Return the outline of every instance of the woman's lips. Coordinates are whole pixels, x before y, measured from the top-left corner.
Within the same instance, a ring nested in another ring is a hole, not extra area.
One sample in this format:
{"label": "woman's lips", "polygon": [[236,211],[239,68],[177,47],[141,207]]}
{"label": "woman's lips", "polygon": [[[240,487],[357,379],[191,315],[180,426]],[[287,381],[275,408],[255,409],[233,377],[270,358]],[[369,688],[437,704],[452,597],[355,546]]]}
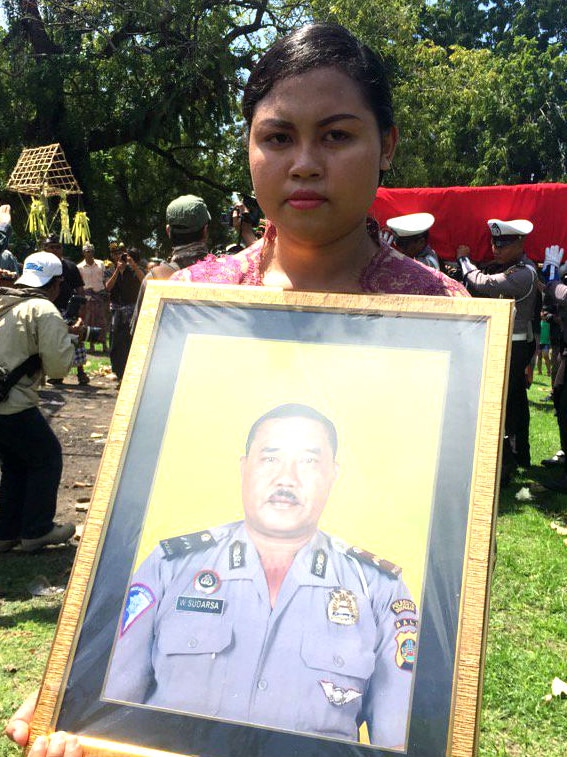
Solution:
{"label": "woman's lips", "polygon": [[297,191],[288,197],[287,202],[290,207],[297,210],[310,210],[319,207],[326,202],[326,198],[318,193],[303,191]]}

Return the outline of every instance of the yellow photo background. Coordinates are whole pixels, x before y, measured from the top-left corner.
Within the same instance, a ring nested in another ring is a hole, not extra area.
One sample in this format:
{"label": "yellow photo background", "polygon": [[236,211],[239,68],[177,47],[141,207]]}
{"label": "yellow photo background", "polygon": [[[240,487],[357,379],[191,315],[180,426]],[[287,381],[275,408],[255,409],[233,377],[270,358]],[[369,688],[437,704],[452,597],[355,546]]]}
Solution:
{"label": "yellow photo background", "polygon": [[[341,469],[320,524],[322,530],[398,564],[415,600],[420,601],[449,369],[449,354],[441,351],[393,349],[353,345],[319,344],[191,334],[187,337],[149,502],[136,567],[162,539],[201,530],[242,519],[239,462],[250,426],[260,415],[285,402],[305,402],[328,416],[336,426],[339,440],[337,460]],[[435,391],[421,392],[422,387],[435,387]]]}

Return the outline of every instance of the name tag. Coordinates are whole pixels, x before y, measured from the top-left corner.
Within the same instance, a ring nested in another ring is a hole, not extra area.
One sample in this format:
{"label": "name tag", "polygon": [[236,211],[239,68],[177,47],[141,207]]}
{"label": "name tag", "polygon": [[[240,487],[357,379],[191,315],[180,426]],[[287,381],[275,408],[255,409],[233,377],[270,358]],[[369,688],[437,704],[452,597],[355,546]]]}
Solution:
{"label": "name tag", "polygon": [[176,603],[176,611],[185,612],[202,612],[216,614],[222,614],[225,599],[213,599],[201,597],[178,596]]}

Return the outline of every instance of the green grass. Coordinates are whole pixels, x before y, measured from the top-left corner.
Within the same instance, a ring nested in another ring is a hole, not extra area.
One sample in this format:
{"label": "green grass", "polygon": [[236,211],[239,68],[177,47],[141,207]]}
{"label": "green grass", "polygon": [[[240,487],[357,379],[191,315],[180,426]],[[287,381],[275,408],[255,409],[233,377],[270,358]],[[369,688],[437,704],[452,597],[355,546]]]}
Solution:
{"label": "green grass", "polygon": [[[540,460],[553,454],[559,447],[557,428],[551,403],[544,399],[549,392],[549,378],[536,376],[530,394],[532,417],[532,458],[536,465],[523,475],[517,474],[512,484],[501,491],[497,531],[498,554],[493,580],[479,751],[480,757],[565,757],[567,750],[567,699],[544,700],[555,676],[567,681],[567,546],[549,525],[554,519],[567,518],[567,495],[554,494],[533,484],[549,473],[539,465]],[[39,681],[46,660],[60,605],[60,597],[31,598],[26,586],[38,575],[44,575],[50,584],[61,585],[66,581],[73,553],[70,549],[32,556],[11,554],[0,556],[0,667],[0,718],[5,719],[22,699]],[[5,739],[0,739],[0,757],[14,757],[20,752]],[[520,503],[514,496],[523,486],[531,486],[535,500]]]}

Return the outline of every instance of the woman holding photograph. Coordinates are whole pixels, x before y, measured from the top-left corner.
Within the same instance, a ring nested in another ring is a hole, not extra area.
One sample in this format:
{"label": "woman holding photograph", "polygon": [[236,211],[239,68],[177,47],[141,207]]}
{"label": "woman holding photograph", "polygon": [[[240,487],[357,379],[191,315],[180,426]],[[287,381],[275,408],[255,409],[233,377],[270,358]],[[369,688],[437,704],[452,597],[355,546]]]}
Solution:
{"label": "woman holding photograph", "polygon": [[[466,290],[456,281],[395,251],[382,240],[377,223],[366,216],[384,172],[390,168],[399,136],[393,120],[391,93],[383,62],[343,28],[334,25],[311,24],[276,42],[255,67],[244,90],[243,112],[249,128],[250,169],[257,198],[268,221],[263,239],[235,256],[208,257],[174,275],[171,280],[223,284],[263,285],[306,291],[356,293],[386,293],[468,297]],[[40,736],[30,751],[31,757],[80,757],[81,748],[76,738],[55,734],[50,741]],[[27,742],[36,697],[30,697],[8,723],[6,734],[23,747]]]}
{"label": "woman holding photograph", "polygon": [[384,172],[390,168],[399,136],[393,120],[391,92],[383,62],[342,27],[317,23],[302,28],[275,43],[253,70],[244,91],[243,113],[249,128],[249,154],[250,170],[258,202],[268,220],[264,239],[235,256],[211,256],[173,275],[172,280],[198,282],[274,286],[303,291],[468,296],[461,284],[404,256],[382,241],[378,224],[367,215]]}

